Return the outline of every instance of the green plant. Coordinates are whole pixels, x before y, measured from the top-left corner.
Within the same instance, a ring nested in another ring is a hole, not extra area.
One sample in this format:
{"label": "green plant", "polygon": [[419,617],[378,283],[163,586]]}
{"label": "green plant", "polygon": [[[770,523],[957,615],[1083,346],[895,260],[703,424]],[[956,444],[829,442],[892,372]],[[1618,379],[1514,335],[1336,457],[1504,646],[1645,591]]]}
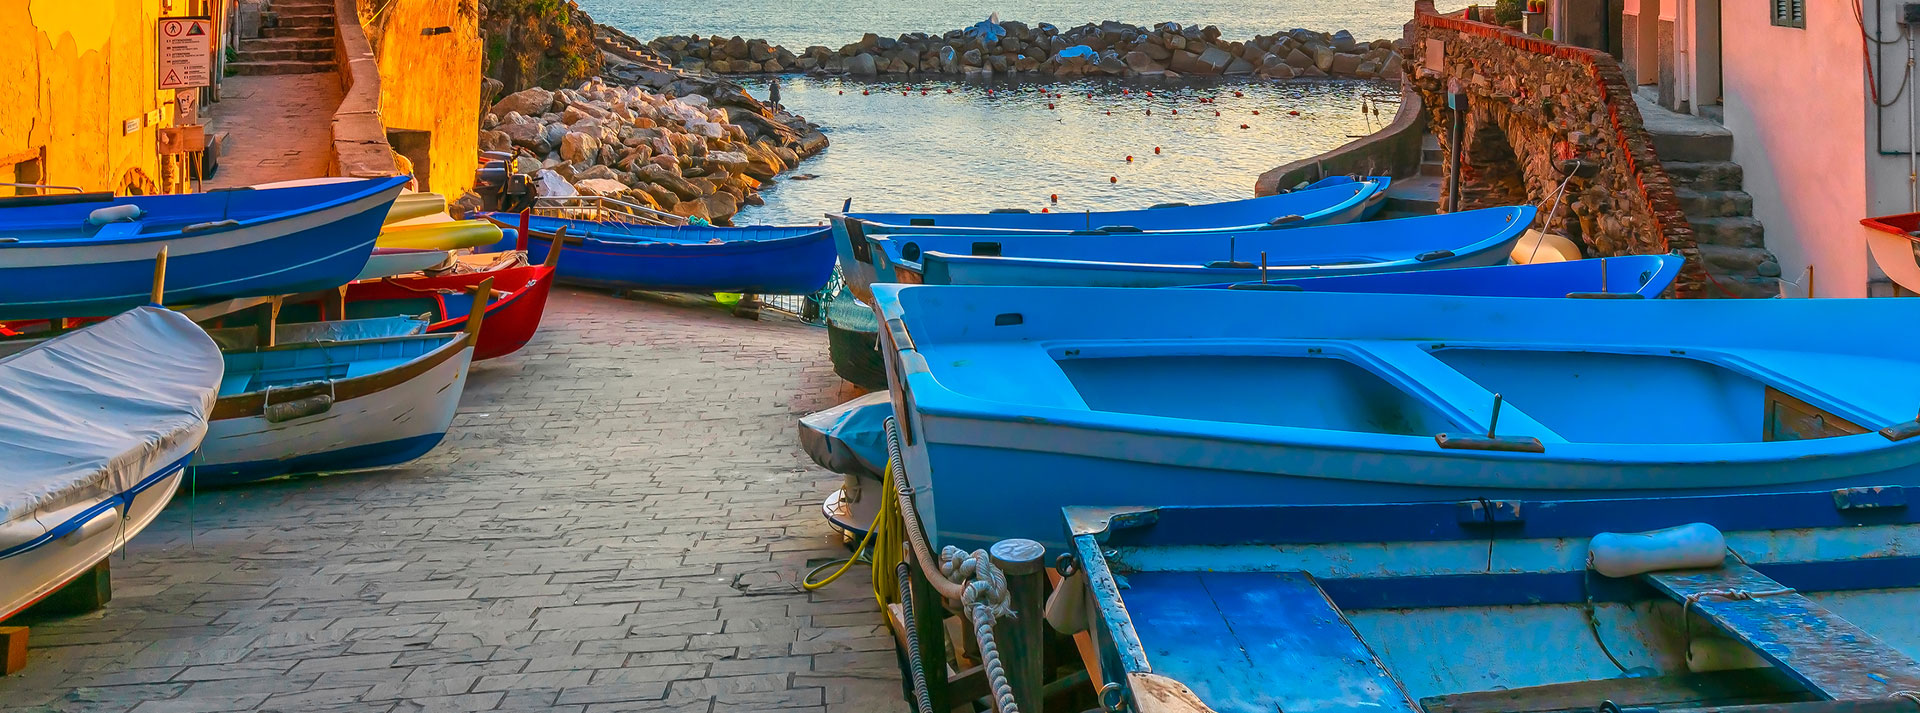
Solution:
{"label": "green plant", "polygon": [[1524,6],[1524,0],[1495,0],[1494,7],[1494,14],[1498,24],[1503,24],[1521,19]]}

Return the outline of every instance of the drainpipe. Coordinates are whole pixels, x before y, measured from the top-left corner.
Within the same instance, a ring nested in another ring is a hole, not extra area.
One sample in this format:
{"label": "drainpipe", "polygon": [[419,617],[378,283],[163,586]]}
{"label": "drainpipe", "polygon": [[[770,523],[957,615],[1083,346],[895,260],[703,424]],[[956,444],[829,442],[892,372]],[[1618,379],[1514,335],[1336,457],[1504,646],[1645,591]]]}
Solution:
{"label": "drainpipe", "polygon": [[[1910,96],[1907,101],[1909,157],[1910,212],[1920,212],[1920,146],[1916,146],[1916,103],[1916,99],[1920,97]],[[1910,26],[1906,31],[1907,57],[1906,69],[1910,77],[1915,69],[1915,36]]]}
{"label": "drainpipe", "polygon": [[1448,171],[1446,212],[1458,212],[1460,201],[1460,175],[1464,160],[1463,133],[1464,113],[1468,97],[1460,90],[1461,86],[1456,79],[1448,83],[1447,104],[1451,114],[1451,124],[1449,132],[1449,146],[1451,150],[1451,164]]}

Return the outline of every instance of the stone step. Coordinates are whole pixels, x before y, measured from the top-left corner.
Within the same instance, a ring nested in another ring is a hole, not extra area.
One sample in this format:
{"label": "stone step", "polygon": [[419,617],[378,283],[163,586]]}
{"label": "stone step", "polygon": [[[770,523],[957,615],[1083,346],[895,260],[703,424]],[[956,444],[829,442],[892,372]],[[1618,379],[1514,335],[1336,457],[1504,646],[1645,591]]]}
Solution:
{"label": "stone step", "polygon": [[276,39],[281,38],[318,38],[330,40],[334,35],[335,27],[331,23],[323,26],[283,26],[265,27],[260,30],[262,38]]}
{"label": "stone step", "polygon": [[1777,276],[1760,275],[1762,268],[1778,273],[1778,263],[1769,252],[1761,248],[1700,244],[1701,266],[1710,273],[1719,287],[1707,286],[1707,294],[1714,297],[1726,297],[1722,290],[1734,297],[1749,298],[1761,298],[1777,296],[1779,292],[1779,281]]}
{"label": "stone step", "polygon": [[270,38],[244,39],[240,44],[240,51],[318,50],[333,51],[333,43],[331,38],[319,37],[274,37]]}
{"label": "stone step", "polygon": [[332,3],[290,3],[283,2],[272,5],[272,12],[280,18],[293,17],[324,16],[330,18],[334,17],[334,8]]}
{"label": "stone step", "polygon": [[303,74],[330,72],[334,71],[335,66],[333,62],[269,61],[265,62],[234,62],[226,65],[233,74],[245,76]]}
{"label": "stone step", "polygon": [[318,28],[323,27],[331,29],[336,25],[334,18],[330,15],[294,16],[283,16],[277,17],[275,26],[282,28],[298,28],[307,27]]}
{"label": "stone step", "polygon": [[1655,152],[1661,160],[1697,162],[1728,161],[1732,158],[1733,140],[1731,133],[1710,133],[1706,132],[1664,133],[1650,131]]}
{"label": "stone step", "polygon": [[1697,162],[1663,161],[1662,165],[1677,188],[1683,187],[1703,191],[1728,191],[1742,189],[1743,171],[1740,165],[1727,161]]}
{"label": "stone step", "polygon": [[1420,175],[1424,176],[1439,177],[1444,175],[1444,167],[1437,163],[1422,163],[1420,167]]}
{"label": "stone step", "polygon": [[245,49],[237,52],[237,62],[254,63],[290,61],[311,62],[330,62],[335,54],[331,47],[314,49]]}
{"label": "stone step", "polygon": [[1690,218],[1689,222],[1696,231],[1696,238],[1700,244],[1739,248],[1764,248],[1764,229],[1759,220],[1750,216]]}
{"label": "stone step", "polygon": [[1753,200],[1751,195],[1739,190],[1722,190],[1702,191],[1689,188],[1675,188],[1675,194],[1683,210],[1691,219],[1752,216]]}

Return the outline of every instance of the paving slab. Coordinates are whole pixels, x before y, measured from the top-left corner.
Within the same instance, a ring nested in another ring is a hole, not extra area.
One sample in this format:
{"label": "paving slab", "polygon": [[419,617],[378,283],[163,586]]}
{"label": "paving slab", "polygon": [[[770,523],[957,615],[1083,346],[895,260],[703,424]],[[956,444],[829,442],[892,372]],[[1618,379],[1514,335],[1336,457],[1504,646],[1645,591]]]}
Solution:
{"label": "paving slab", "polygon": [[721,710],[906,711],[876,607],[862,600],[870,579],[859,567],[821,593],[803,593],[796,581],[809,566],[846,553],[818,515],[818,502],[840,479],[813,466],[796,445],[794,418],[857,395],[831,372],[824,332],[795,323],[742,321],[714,308],[653,303],[560,287],[555,291],[539,336],[521,352],[474,366],[453,431],[443,445],[413,464],[381,471],[277,481],[223,490],[185,492],[113,562],[117,598],[88,616],[33,621],[31,663],[22,673],[0,679],[0,711],[716,711]]}

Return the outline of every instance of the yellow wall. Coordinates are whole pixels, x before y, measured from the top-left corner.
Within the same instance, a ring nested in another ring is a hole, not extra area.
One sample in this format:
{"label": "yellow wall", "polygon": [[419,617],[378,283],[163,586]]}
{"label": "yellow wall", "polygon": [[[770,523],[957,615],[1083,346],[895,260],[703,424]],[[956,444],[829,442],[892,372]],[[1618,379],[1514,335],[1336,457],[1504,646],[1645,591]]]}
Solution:
{"label": "yellow wall", "polygon": [[[43,182],[99,190],[179,191],[179,185],[161,185],[160,157],[155,154],[155,128],[172,125],[172,90],[155,91],[155,26],[161,14],[160,0],[0,0],[0,26],[17,33],[0,44],[0,168],[39,154],[45,154]],[[141,128],[130,134],[123,133],[123,121],[141,117]],[[0,169],[0,181],[12,180],[12,168]],[[157,108],[158,122],[145,120]],[[13,194],[0,187],[0,196]]]}
{"label": "yellow wall", "polygon": [[[369,23],[379,25],[375,50],[380,67],[382,119],[387,128],[432,131],[430,189],[454,200],[472,187],[478,147],[482,50],[476,13],[469,11],[476,5],[470,0],[390,0]],[[422,30],[448,26],[452,32],[424,36]],[[381,3],[362,3],[362,12]]]}

